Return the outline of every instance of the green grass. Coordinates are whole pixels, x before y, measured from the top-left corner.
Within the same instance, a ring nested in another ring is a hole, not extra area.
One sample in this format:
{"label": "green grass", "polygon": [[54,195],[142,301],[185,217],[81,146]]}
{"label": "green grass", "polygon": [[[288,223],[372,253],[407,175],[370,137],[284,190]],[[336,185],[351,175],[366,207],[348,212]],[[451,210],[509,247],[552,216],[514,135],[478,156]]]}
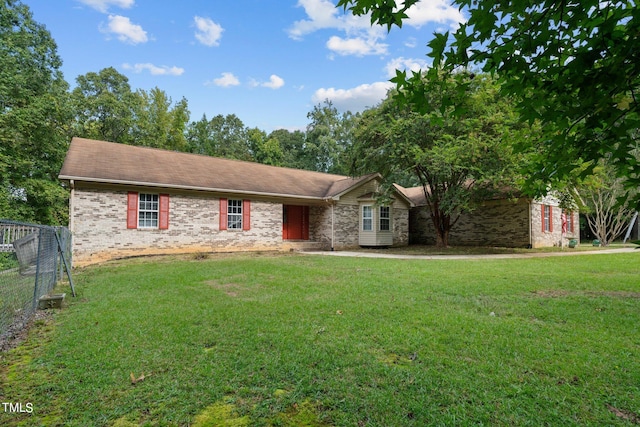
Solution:
{"label": "green grass", "polygon": [[[271,426],[580,425],[631,425],[639,422],[640,406],[640,265],[637,253],[539,259],[418,261],[295,255],[269,256],[212,256],[203,260],[171,258],[139,259],[107,264],[79,271],[74,278],[79,296],[50,320],[35,326],[25,344],[2,356],[2,402],[33,402],[33,414],[0,414],[0,425],[130,426],[245,425]],[[132,386],[131,373],[137,378],[144,373],[145,379]]]}
{"label": "green grass", "polygon": [[478,255],[501,254],[529,255],[551,253],[568,253],[612,250],[610,249],[636,248],[637,246],[631,243],[624,244],[620,242],[613,243],[606,247],[594,247],[590,241],[585,241],[574,248],[569,248],[568,244],[563,248],[558,246],[544,247],[532,249],[521,247],[495,247],[473,246],[452,246],[444,248],[433,245],[414,245],[384,248],[369,248],[359,249],[356,251],[365,252],[379,253],[381,252],[399,255]]}

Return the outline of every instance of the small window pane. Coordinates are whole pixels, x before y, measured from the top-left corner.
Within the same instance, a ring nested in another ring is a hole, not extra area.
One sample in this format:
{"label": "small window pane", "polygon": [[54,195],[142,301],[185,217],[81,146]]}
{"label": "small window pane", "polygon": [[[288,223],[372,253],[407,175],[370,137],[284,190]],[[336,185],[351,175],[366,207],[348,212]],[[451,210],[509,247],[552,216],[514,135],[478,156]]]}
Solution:
{"label": "small window pane", "polygon": [[544,207],[544,230],[546,231],[550,231],[551,217],[550,212],[551,214],[551,210],[550,206],[546,205]]}
{"label": "small window pane", "polygon": [[372,225],[373,223],[373,215],[372,207],[370,206],[363,206],[362,209],[362,218],[363,222],[362,223],[363,231],[372,231],[373,229]]}
{"label": "small window pane", "polygon": [[228,200],[228,229],[242,229],[242,200]]}
{"label": "small window pane", "polygon": [[387,207],[382,206],[384,207],[380,207],[380,216],[379,220],[380,222],[379,227],[380,231],[390,231],[390,209],[387,205]]}

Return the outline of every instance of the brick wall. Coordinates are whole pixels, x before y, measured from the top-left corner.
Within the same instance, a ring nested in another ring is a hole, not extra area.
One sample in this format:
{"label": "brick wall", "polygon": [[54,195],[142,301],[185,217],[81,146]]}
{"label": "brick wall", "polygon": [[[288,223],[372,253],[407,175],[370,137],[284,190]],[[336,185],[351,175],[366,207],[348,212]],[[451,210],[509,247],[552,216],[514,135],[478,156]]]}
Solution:
{"label": "brick wall", "polygon": [[[519,199],[518,201],[506,200],[488,201],[470,213],[463,214],[450,233],[449,241],[451,245],[519,247],[526,247],[530,244],[534,247],[559,246],[562,239],[561,224],[561,210],[558,206],[557,201],[552,199],[544,199],[542,203],[553,203],[552,213],[553,217],[553,232],[542,232],[541,203],[535,202],[531,203],[526,199]],[[429,244],[435,244],[435,233],[430,215],[426,207],[420,207],[410,210],[410,243]],[[574,219],[575,233],[566,235],[565,245],[570,238],[579,238],[578,214],[574,213]]]}
{"label": "brick wall", "polygon": [[[570,239],[575,239],[579,241],[579,216],[577,212],[572,213],[574,225],[574,233],[567,233],[563,240],[562,231],[562,219],[561,221],[562,210],[558,205],[558,200],[549,196],[533,203],[531,211],[532,219],[532,243],[533,247],[546,247],[566,245]],[[551,207],[551,218],[552,220],[551,231],[547,231],[543,230],[543,205],[547,205]],[[571,223],[571,218],[567,217],[567,222]]]}
{"label": "brick wall", "polygon": [[220,199],[196,193],[188,194],[170,194],[169,219],[169,230],[147,229],[127,229],[126,222],[127,191],[106,189],[79,189],[75,188],[72,205],[74,261],[79,265],[117,258],[137,255],[247,250],[285,250],[282,239],[282,203],[251,200],[251,230],[219,230]]}
{"label": "brick wall", "polygon": [[394,246],[405,246],[409,244],[409,209],[396,206],[392,210],[392,224],[394,235]]}
{"label": "brick wall", "polygon": [[[332,242],[332,207],[327,204],[309,206],[309,242],[292,242],[282,240],[283,204],[278,201],[251,200],[251,230],[219,230],[220,204],[219,198],[201,192],[169,192],[169,226],[168,230],[152,229],[127,229],[127,199],[129,188],[104,186],[88,187],[76,184],[71,203],[71,207],[74,259],[75,265],[82,265],[131,256],[180,253],[275,250],[284,251],[303,248],[330,249]],[[359,220],[359,206],[350,203],[339,201],[333,208],[334,249],[354,248],[358,246]],[[393,208],[394,245],[405,245],[408,241],[408,210],[399,206]],[[167,192],[141,188],[139,192],[153,194]]]}

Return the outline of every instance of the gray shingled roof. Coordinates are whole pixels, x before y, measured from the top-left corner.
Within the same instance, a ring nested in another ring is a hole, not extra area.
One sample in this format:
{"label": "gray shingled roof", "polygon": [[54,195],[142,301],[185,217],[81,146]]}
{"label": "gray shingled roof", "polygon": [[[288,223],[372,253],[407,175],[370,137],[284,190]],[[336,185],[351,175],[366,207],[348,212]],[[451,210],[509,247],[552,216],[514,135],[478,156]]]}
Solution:
{"label": "gray shingled roof", "polygon": [[271,166],[254,163],[172,151],[78,138],[73,138],[59,176],[60,179],[101,183],[110,183],[234,193],[241,194],[318,199],[337,197],[352,188],[380,176],[375,174],[354,178],[338,175]]}

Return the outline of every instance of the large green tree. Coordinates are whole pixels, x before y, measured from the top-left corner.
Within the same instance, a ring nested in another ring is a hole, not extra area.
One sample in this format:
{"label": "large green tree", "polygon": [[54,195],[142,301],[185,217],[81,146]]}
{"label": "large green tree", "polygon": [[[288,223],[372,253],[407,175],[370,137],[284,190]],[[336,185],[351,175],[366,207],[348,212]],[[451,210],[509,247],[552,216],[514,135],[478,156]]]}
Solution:
{"label": "large green tree", "polygon": [[513,192],[517,187],[520,176],[518,170],[525,155],[515,153],[514,144],[534,132],[520,123],[511,100],[500,95],[498,85],[487,75],[472,76],[465,72],[451,76],[444,74],[440,80],[426,80],[424,84],[433,110],[426,113],[417,112],[406,106],[400,106],[393,100],[393,93],[378,107],[365,111],[358,122],[355,133],[356,141],[354,157],[355,172],[360,173],[378,171],[388,178],[416,181],[422,185],[427,205],[436,233],[436,245],[447,247],[449,234],[463,212],[472,211],[479,203],[497,192]]}
{"label": "large green tree", "polygon": [[141,102],[139,98],[131,89],[127,77],[120,73],[113,66],[96,72],[92,72],[76,77],[77,86],[72,90],[72,97],[76,119],[74,133],[79,136],[94,139],[123,143],[134,143],[132,131],[137,110]]}
{"label": "large green tree", "polygon": [[193,153],[243,160],[252,160],[251,145],[246,128],[241,120],[234,114],[225,115],[217,115],[210,120],[204,115],[199,121],[190,123],[187,132],[187,138],[188,150]]}
{"label": "large green tree", "polygon": [[54,40],[44,26],[34,21],[31,12],[27,6],[16,0],[0,0],[0,216],[50,224],[64,224],[67,220],[67,192],[56,179],[68,145],[68,132],[71,119],[67,94],[68,87],[60,70],[61,63]]}
{"label": "large green tree", "polygon": [[284,166],[284,154],[280,142],[277,138],[269,137],[266,132],[257,128],[252,128],[247,130],[247,135],[249,140],[250,148],[253,160],[259,163],[275,166]]}
{"label": "large green tree", "polygon": [[307,128],[303,155],[305,169],[331,173],[344,174],[348,173],[350,153],[352,144],[352,134],[354,115],[348,111],[341,114],[331,101],[327,100],[322,104],[317,104],[307,115],[310,122]]}
{"label": "large green tree", "polygon": [[132,125],[132,144],[159,148],[177,151],[187,151],[186,131],[189,121],[188,101],[184,98],[174,104],[169,96],[162,90],[156,87],[147,92],[143,90],[135,91],[136,103]]}
{"label": "large green tree", "polygon": [[304,149],[305,139],[305,133],[299,130],[290,131],[286,129],[278,129],[271,132],[268,136],[268,140],[272,141],[276,141],[282,154],[281,166],[300,169],[305,169]]}
{"label": "large green tree", "polygon": [[[461,67],[477,66],[500,77],[502,92],[519,99],[518,109],[522,118],[532,123],[538,121],[544,134],[544,149],[529,169],[528,188],[539,195],[578,171],[584,176],[592,173],[600,158],[610,157],[616,176],[625,177],[628,187],[640,187],[640,164],[632,153],[638,143],[636,130],[640,127],[639,107],[640,69],[640,8],[635,0],[607,1],[593,0],[573,1],[561,0],[529,1],[519,0],[498,2],[470,0],[451,0],[452,4],[466,11],[470,18],[452,33],[436,34],[429,44],[433,65],[427,75],[435,80],[442,71],[453,72]],[[420,0],[338,0],[338,5],[358,15],[370,13],[372,24],[400,27],[408,17],[407,10]],[[431,109],[420,73],[398,72],[393,80],[398,84],[400,101],[410,103],[418,112]],[[640,200],[636,195],[636,207]]]}

